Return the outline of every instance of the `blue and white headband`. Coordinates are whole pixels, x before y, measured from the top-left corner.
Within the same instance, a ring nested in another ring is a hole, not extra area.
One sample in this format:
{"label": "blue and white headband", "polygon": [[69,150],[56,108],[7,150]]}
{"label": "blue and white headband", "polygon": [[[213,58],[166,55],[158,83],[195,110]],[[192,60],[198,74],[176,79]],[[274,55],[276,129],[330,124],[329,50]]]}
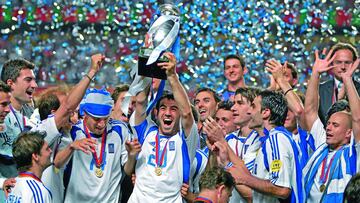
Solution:
{"label": "blue and white headband", "polygon": [[83,110],[88,114],[93,117],[95,117],[100,118],[109,116],[111,112],[114,103],[109,92],[104,89],[99,90],[95,89],[91,89],[87,94],[85,98],[85,100],[83,104]]}

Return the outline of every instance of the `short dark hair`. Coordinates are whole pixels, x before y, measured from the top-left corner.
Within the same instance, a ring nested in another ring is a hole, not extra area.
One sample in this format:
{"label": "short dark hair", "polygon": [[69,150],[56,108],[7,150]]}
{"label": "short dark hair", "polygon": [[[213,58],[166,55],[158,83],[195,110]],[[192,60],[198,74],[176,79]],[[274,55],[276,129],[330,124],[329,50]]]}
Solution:
{"label": "short dark hair", "polygon": [[331,116],[335,113],[343,111],[351,112],[350,109],[350,108],[349,104],[347,100],[342,99],[337,101],[328,109],[325,120],[325,124],[326,124]]}
{"label": "short dark hair", "polygon": [[29,131],[25,132],[22,132],[14,142],[12,152],[14,160],[17,166],[18,171],[26,171],[30,169],[32,165],[32,154],[40,154],[42,148],[44,144],[44,139],[46,135],[46,132],[34,131]]}
{"label": "short dark hair", "polygon": [[20,73],[21,70],[25,69],[29,69],[33,70],[35,67],[35,65],[25,59],[21,58],[17,59],[11,59],[5,62],[2,68],[1,75],[1,80],[5,83],[7,83],[7,80],[10,79],[15,82],[18,77],[19,77]]}
{"label": "short dark hair", "polygon": [[267,90],[262,90],[264,91],[260,92],[259,97],[260,95],[262,100],[261,103],[261,110],[269,109],[271,113],[270,117],[269,122],[277,126],[283,126],[285,122],[288,110],[288,107],[287,102],[282,94],[279,92]]}
{"label": "short dark hair", "polygon": [[57,95],[51,93],[49,94],[45,94],[42,96],[38,102],[38,107],[40,116],[40,120],[44,120],[45,119],[50,115],[52,110],[57,110],[60,106],[60,102],[57,96]]}
{"label": "short dark hair", "polygon": [[219,97],[218,93],[214,92],[216,91],[211,88],[207,87],[202,87],[204,88],[200,88],[196,91],[195,96],[199,94],[201,92],[207,92],[212,93],[212,94],[214,98],[216,103],[219,103],[221,100],[220,95]]}
{"label": "short dark hair", "polygon": [[115,88],[111,96],[114,101],[114,103],[116,103],[120,94],[121,93],[129,90],[129,85],[127,84],[123,84],[121,85],[120,85],[116,87]]}
{"label": "short dark hair", "polygon": [[231,111],[231,109],[234,104],[235,103],[229,100],[226,101],[220,101],[218,105],[218,109],[216,110],[222,109],[227,111]]}
{"label": "short dark hair", "polygon": [[241,65],[242,69],[244,69],[246,65],[244,58],[238,55],[232,54],[231,55],[227,55],[225,58],[224,63],[224,69],[225,67],[225,62],[230,59],[235,59],[239,60]]}
{"label": "short dark hair", "polygon": [[207,189],[216,189],[218,186],[223,185],[230,190],[235,184],[235,181],[231,174],[223,169],[223,168],[218,167],[214,167],[204,172],[200,179],[200,190]]}
{"label": "short dark hair", "polygon": [[298,73],[294,64],[292,63],[287,63],[287,68],[291,70],[291,74],[294,79],[297,79],[298,77]]}
{"label": "short dark hair", "polygon": [[359,56],[358,53],[356,49],[352,44],[348,43],[347,43],[340,42],[336,44],[331,48],[333,51],[331,55],[332,58],[336,52],[340,50],[348,50],[352,53],[353,59],[354,62]]}
{"label": "short dark hair", "polygon": [[159,110],[161,101],[164,99],[175,100],[174,96],[171,92],[167,91],[163,91],[163,94],[162,95],[156,104],[156,110]]}
{"label": "short dark hair", "polygon": [[262,90],[260,88],[254,87],[241,87],[237,89],[235,93],[235,97],[238,93],[239,94],[243,97],[245,97],[248,101],[248,102],[252,103],[257,95],[259,95],[259,94]]}
{"label": "short dark hair", "polygon": [[7,93],[11,92],[11,90],[10,86],[9,86],[2,81],[0,81],[0,92],[4,92]]}
{"label": "short dark hair", "polygon": [[345,189],[344,194],[343,202],[346,203],[360,202],[360,173],[358,173],[352,177],[347,185]]}

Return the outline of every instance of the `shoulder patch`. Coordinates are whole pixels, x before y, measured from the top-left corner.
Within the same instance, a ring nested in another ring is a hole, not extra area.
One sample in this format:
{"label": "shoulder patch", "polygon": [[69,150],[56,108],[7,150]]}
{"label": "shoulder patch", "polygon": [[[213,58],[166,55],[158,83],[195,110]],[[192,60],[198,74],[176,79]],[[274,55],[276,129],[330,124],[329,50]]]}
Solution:
{"label": "shoulder patch", "polygon": [[282,164],[281,160],[273,160],[270,165],[270,171],[273,172],[279,172],[281,168]]}

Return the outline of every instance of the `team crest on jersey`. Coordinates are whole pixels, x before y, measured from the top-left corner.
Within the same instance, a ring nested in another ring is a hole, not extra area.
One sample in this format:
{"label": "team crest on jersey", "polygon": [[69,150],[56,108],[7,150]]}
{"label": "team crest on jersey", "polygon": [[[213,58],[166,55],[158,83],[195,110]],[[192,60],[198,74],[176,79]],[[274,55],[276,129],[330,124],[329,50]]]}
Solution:
{"label": "team crest on jersey", "polygon": [[109,143],[108,146],[108,152],[110,153],[114,153],[114,144],[113,143]]}
{"label": "team crest on jersey", "polygon": [[175,151],[175,141],[169,141],[169,151]]}

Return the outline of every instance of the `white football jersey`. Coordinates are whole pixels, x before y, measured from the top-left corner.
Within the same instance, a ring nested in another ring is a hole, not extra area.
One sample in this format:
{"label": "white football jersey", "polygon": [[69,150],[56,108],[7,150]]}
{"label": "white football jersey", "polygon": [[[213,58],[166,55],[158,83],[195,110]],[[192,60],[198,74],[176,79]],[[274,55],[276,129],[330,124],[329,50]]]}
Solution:
{"label": "white football jersey", "polygon": [[[291,189],[291,193],[290,197],[295,198],[293,201],[299,201],[303,196],[301,183],[302,183],[301,169],[298,156],[294,153],[298,153],[295,142],[292,138],[291,133],[287,131],[284,127],[277,127],[270,130],[256,157],[252,174],[261,179],[268,180],[274,185]],[[263,194],[253,190],[253,202],[279,202],[278,198],[268,195]]]}
{"label": "white football jersey", "polygon": [[[236,131],[226,136],[228,143],[231,148],[244,162],[246,166],[249,170],[251,172],[253,168],[256,156],[261,145],[260,137],[256,131],[252,131],[247,137],[237,137],[240,131]],[[239,193],[235,188],[234,188],[232,192],[232,195],[229,200],[230,203],[238,203],[247,202]]]}
{"label": "white football jersey", "polygon": [[200,193],[199,182],[201,176],[205,170],[208,160],[208,153],[207,153],[202,150],[198,149],[196,152],[195,158],[191,166],[190,175],[191,179],[191,183],[189,189],[190,192],[195,193]]}
{"label": "white football jersey", "polygon": [[[66,147],[71,141],[70,135],[66,135],[59,132],[56,126],[55,119],[54,115],[50,115],[47,119],[39,122],[35,127],[30,130],[33,131],[45,131],[47,134],[45,138],[49,145],[52,150],[51,162],[53,162],[56,154],[58,151]],[[63,180],[64,168],[58,169],[53,165],[51,165],[45,169],[42,175],[41,179],[44,185],[52,192],[53,196],[53,203],[62,203],[64,200],[64,185]]]}
{"label": "white football jersey", "polygon": [[[159,135],[160,143],[159,155],[165,153],[162,165],[161,166],[161,175],[157,175],[155,172],[156,164],[155,148],[156,142],[156,138],[158,134],[158,128],[151,120],[144,120],[144,122],[137,126],[135,128],[137,135],[142,146],[141,152],[139,154],[135,169],[136,179],[133,192],[128,202],[130,203],[147,202],[167,202],[178,203],[182,202],[181,192],[180,192],[183,182],[188,182],[190,177],[190,166],[195,156],[196,148],[198,141],[198,136],[197,127],[195,123],[193,125],[189,136],[186,138],[183,130],[172,136]],[[166,150],[164,150],[166,144]]]}
{"label": "white football jersey", "polygon": [[6,203],[52,203],[52,194],[49,189],[46,188],[43,183],[31,177],[17,177],[15,187],[13,188],[6,201]]}
{"label": "white football jersey", "polygon": [[[120,191],[120,184],[123,171],[122,170],[122,166],[127,162],[127,152],[125,148],[125,143],[128,137],[128,130],[125,124],[119,121],[113,120],[110,119],[107,125],[106,132],[106,139],[103,156],[103,163],[101,167],[104,175],[100,178],[95,175],[96,164],[92,154],[87,154],[79,150],[74,150],[71,163],[67,166],[71,168],[70,179],[68,184],[65,198],[65,202],[73,203],[74,202],[78,203],[83,202],[118,202]],[[79,121],[72,129],[71,132],[72,140],[79,140],[86,137],[84,129],[83,121]],[[97,141],[96,153],[99,158],[102,145],[102,137],[95,137],[90,133],[92,138]]]}
{"label": "white football jersey", "polygon": [[0,155],[3,156],[7,156],[12,158],[12,145],[15,140],[22,131],[27,130],[33,127],[29,121],[30,120],[19,111],[12,109],[14,111],[10,111],[5,118],[4,122],[6,126],[6,127],[5,131],[0,133]]}
{"label": "white football jersey", "polygon": [[[328,145],[324,143],[318,147],[314,153],[310,158],[303,171],[306,202],[343,202],[343,195],[345,188],[352,176],[356,174],[359,170],[360,161],[359,160],[360,153],[359,144],[354,143],[353,134],[350,143],[336,150],[331,150]],[[320,119],[317,119],[314,123],[311,130],[312,134],[320,140],[326,138],[326,132]],[[326,190],[321,191],[322,184],[326,186]],[[320,177],[324,170],[323,178]],[[329,173],[325,179],[325,173]]]}

